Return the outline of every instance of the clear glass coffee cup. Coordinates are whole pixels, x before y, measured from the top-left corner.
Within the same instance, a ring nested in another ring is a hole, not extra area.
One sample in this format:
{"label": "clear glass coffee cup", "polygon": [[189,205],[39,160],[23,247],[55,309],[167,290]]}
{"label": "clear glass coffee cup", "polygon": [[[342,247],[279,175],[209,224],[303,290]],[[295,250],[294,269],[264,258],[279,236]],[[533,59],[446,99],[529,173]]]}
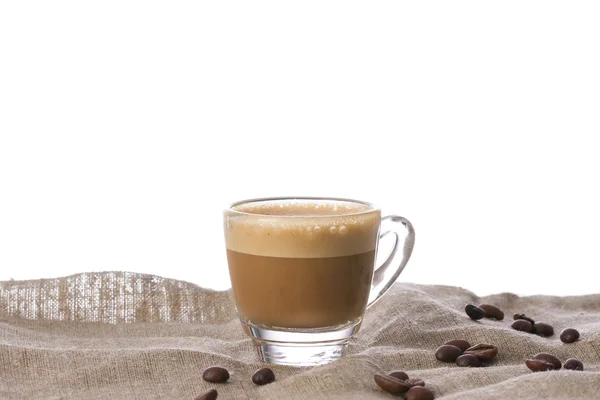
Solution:
{"label": "clear glass coffee cup", "polygon": [[[366,309],[375,303],[392,285],[407,264],[414,246],[415,234],[411,223],[405,218],[393,215],[382,218],[380,210],[368,202],[337,198],[284,197],[246,200],[234,203],[224,211],[224,225],[228,264],[235,306],[244,330],[252,339],[261,360],[269,363],[300,366],[325,364],[340,358],[349,341],[359,330]],[[379,240],[390,233],[395,236],[395,245],[381,266],[375,268]]]}

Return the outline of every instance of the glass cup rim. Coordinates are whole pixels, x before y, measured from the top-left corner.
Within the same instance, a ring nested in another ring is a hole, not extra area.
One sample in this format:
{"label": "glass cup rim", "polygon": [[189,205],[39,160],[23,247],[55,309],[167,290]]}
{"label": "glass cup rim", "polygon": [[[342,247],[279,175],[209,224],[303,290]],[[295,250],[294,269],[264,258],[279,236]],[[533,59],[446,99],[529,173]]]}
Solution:
{"label": "glass cup rim", "polygon": [[271,197],[253,198],[234,202],[229,205],[225,212],[240,215],[264,217],[289,218],[306,218],[306,215],[278,215],[255,213],[246,212],[233,209],[235,207],[244,204],[258,202],[272,202],[286,200],[315,200],[332,201],[347,202],[365,205],[369,207],[367,210],[358,212],[351,212],[340,214],[333,214],[311,215],[310,218],[330,218],[334,216],[345,216],[364,215],[379,211],[379,207],[370,202],[359,200],[346,198],[332,197],[308,196],[278,196],[276,197]]}

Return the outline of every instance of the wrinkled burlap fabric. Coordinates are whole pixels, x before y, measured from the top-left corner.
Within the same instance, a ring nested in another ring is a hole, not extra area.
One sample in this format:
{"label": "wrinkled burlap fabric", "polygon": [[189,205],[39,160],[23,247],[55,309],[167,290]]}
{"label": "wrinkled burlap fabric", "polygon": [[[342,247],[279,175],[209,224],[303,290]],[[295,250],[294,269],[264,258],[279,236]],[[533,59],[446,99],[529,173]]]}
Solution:
{"label": "wrinkled burlap fabric", "polygon": [[[220,399],[391,399],[398,398],[379,389],[373,381],[374,374],[400,369],[407,371],[410,377],[422,378],[440,399],[600,399],[600,295],[573,297],[532,296],[522,297],[506,293],[481,298],[461,288],[397,283],[382,299],[367,311],[362,329],[350,345],[344,358],[328,365],[304,368],[273,366],[277,378],[275,383],[259,387],[250,382],[252,373],[261,366],[250,340],[241,330],[229,294],[207,290],[190,283],[133,273],[106,272],[81,274],[57,279],[0,282],[0,399],[193,399],[210,388],[217,388]],[[435,348],[452,338],[464,338],[473,344],[490,343],[500,348],[497,359],[487,368],[461,368],[437,361],[434,356]],[[585,371],[529,372],[523,361],[539,352],[553,353],[563,361],[571,356],[584,362]],[[546,338],[511,330],[510,325],[513,312],[521,312],[555,327],[556,335]],[[503,321],[483,320],[477,323],[466,317],[463,308],[467,302],[495,304],[505,311],[507,318]],[[201,380],[203,370],[212,364],[226,367],[232,375],[227,384],[211,384]],[[574,344],[562,344],[557,335],[565,327],[578,328],[582,338]]]}

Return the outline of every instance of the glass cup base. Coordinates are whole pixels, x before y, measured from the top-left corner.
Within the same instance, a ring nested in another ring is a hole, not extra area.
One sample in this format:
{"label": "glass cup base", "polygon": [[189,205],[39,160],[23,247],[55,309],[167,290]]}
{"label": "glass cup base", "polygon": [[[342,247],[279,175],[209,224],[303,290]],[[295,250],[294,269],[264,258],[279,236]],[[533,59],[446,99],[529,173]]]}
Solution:
{"label": "glass cup base", "polygon": [[346,324],[322,328],[303,329],[272,327],[254,324],[250,321],[241,321],[246,333],[251,336],[261,361],[274,364],[296,366],[310,366],[326,364],[341,358],[347,345],[354,334],[359,330],[363,318],[359,318]]}

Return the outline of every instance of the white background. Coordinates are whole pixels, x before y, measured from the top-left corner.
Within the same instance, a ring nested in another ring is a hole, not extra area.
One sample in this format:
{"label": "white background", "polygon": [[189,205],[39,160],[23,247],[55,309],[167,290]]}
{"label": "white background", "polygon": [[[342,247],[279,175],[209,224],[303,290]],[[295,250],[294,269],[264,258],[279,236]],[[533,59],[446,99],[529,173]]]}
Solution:
{"label": "white background", "polygon": [[401,281],[462,286],[481,294],[505,291],[520,293],[575,294],[598,292],[600,205],[599,184],[600,82],[600,4],[596,1],[442,1],[438,2],[334,1],[271,2],[119,1],[36,2],[8,1],[0,3],[0,280],[59,276],[93,270],[127,270],[177,278],[220,289],[228,287],[220,210],[229,202],[250,197],[293,194],[340,196],[368,200],[412,220],[417,232],[416,249]]}

